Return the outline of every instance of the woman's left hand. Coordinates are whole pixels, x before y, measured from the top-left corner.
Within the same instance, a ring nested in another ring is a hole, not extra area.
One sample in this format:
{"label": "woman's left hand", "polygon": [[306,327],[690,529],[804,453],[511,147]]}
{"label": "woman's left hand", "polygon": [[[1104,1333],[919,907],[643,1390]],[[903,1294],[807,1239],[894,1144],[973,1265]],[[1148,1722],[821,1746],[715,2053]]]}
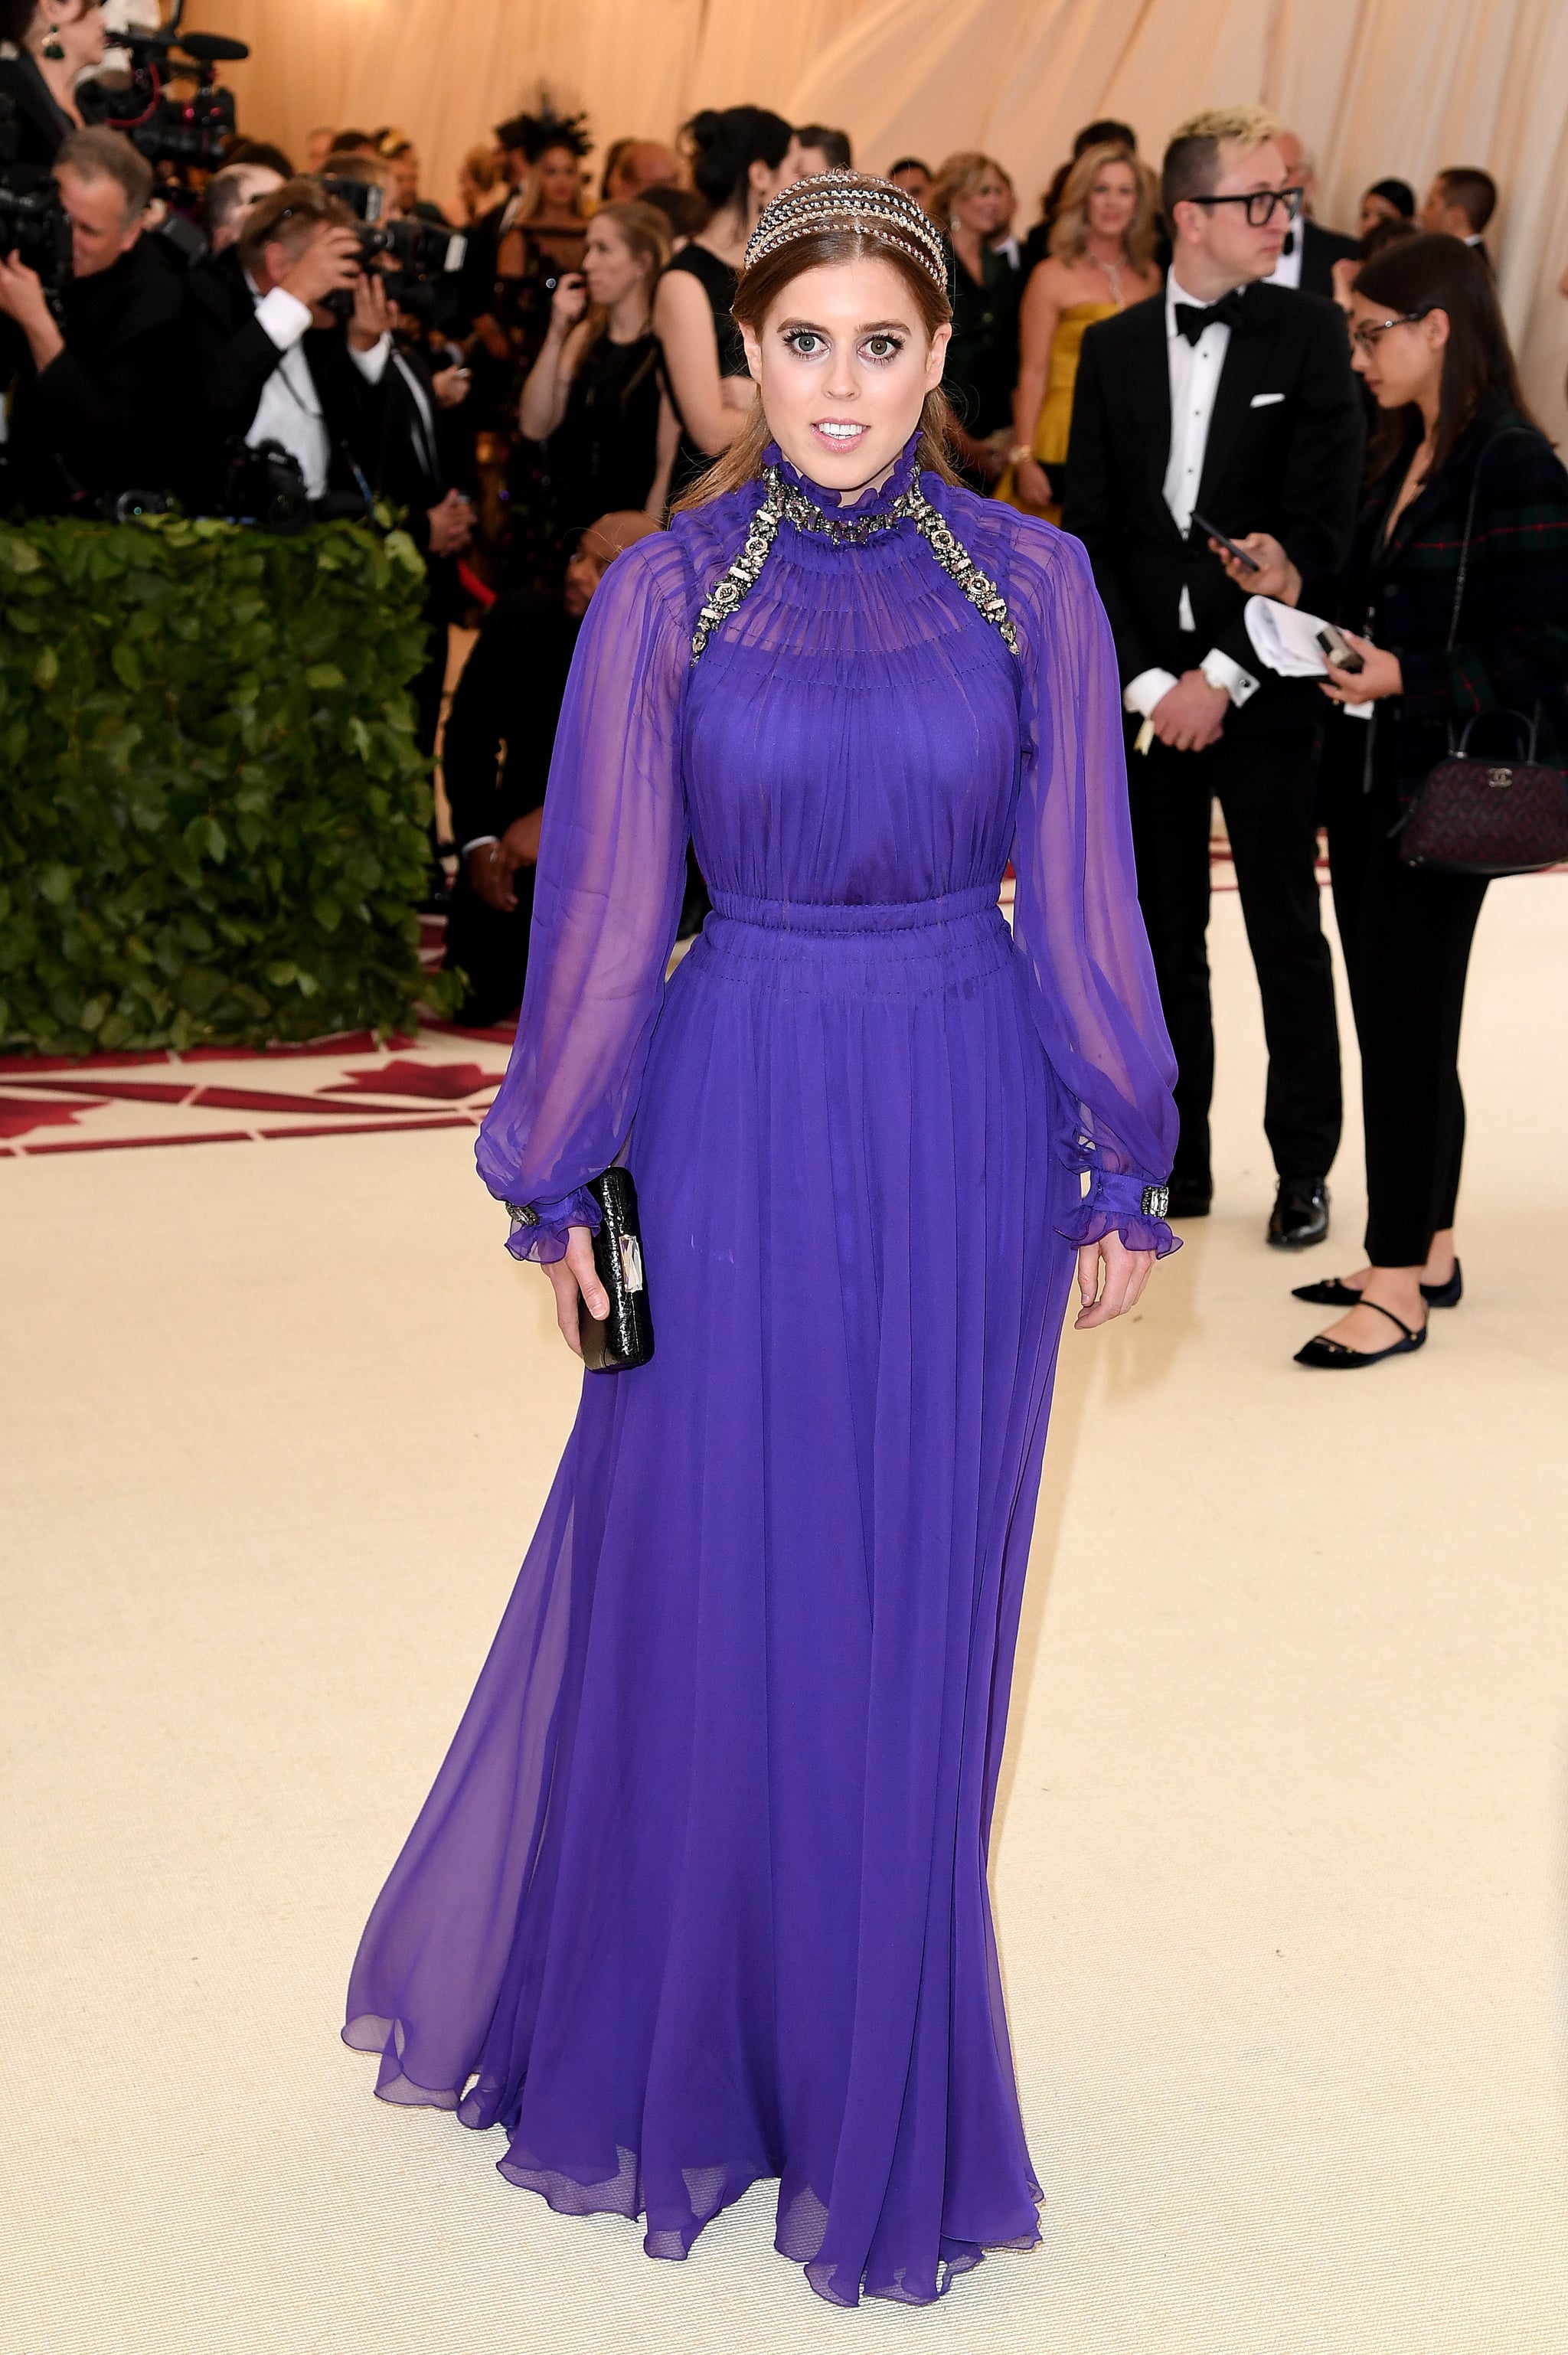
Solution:
{"label": "woman's left hand", "polygon": [[1342,670],[1330,662],[1326,665],[1328,682],[1321,691],[1336,704],[1359,705],[1403,693],[1403,676],[1398,655],[1348,630],[1341,632],[1349,646],[1362,657],[1363,669],[1354,673]]}
{"label": "woman's left hand", "polygon": [[1114,1231],[1095,1243],[1081,1246],[1077,1257],[1077,1281],[1083,1305],[1075,1321],[1075,1329],[1082,1330],[1103,1325],[1134,1306],[1141,1296],[1157,1259],[1153,1251],[1130,1251]]}

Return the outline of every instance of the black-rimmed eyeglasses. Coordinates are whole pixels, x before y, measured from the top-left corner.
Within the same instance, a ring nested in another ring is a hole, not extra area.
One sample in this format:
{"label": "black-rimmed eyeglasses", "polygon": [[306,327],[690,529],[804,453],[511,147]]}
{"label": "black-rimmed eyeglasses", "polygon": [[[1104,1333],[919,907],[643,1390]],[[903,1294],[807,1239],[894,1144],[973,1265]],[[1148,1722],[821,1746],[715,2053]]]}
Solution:
{"label": "black-rimmed eyeglasses", "polygon": [[1244,207],[1248,224],[1255,228],[1266,227],[1273,218],[1276,208],[1283,208],[1287,222],[1294,222],[1299,215],[1305,193],[1304,188],[1298,186],[1279,190],[1257,190],[1246,194],[1197,196],[1186,200],[1206,207],[1234,205]]}
{"label": "black-rimmed eyeglasses", "polygon": [[1417,324],[1427,315],[1426,310],[1418,310],[1374,323],[1366,323],[1350,329],[1351,346],[1368,357],[1371,356],[1379,340],[1391,329],[1399,325]]}

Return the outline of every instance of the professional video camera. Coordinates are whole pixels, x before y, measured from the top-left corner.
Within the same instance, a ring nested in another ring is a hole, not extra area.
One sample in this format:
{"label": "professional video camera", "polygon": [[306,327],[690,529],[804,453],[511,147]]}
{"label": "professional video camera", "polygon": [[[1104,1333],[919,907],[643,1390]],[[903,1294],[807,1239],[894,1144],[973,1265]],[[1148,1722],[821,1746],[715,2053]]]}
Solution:
{"label": "professional video camera", "polygon": [[[216,85],[217,66],[249,57],[248,45],[223,36],[180,31],[186,0],[176,0],[169,20],[155,30],[130,29],[114,37],[114,48],[129,57],[129,69],[107,71],[81,88],[79,101],[93,119],[123,133],[150,162],[213,172],[221,166],[227,144],[236,135],[234,94]],[[174,81],[192,81],[197,85],[190,97],[176,96],[168,86]]]}
{"label": "professional video camera", "polygon": [[16,252],[37,274],[52,304],[70,273],[72,260],[72,231],[49,173],[40,167],[17,165],[15,161],[18,141],[16,104],[8,95],[0,92],[0,252]]}
{"label": "professional video camera", "polygon": [[[464,235],[428,220],[386,218],[384,191],[376,182],[324,173],[319,184],[353,211],[359,224],[358,240],[361,265],[368,269],[388,259],[392,266],[380,268],[388,296],[400,308],[431,325],[443,325],[455,308],[467,241]],[[346,318],[352,314],[353,295],[346,291],[327,297],[328,306]]]}

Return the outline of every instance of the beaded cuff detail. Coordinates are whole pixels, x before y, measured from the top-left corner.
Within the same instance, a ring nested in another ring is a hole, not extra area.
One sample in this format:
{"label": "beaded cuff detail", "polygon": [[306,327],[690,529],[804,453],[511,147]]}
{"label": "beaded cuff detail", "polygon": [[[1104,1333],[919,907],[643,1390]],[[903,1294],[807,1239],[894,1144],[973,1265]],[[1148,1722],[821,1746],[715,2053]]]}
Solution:
{"label": "beaded cuff detail", "polygon": [[794,485],[786,485],[777,465],[769,467],[763,476],[764,493],[739,555],[714,586],[700,609],[691,642],[691,662],[695,666],[716,630],[736,612],[758,581],[783,521],[843,546],[857,546],[906,521],[912,521],[928,544],[934,558],[976,610],[996,628],[1011,654],[1019,655],[1017,629],[997,584],[976,565],[946,520],[914,483],[886,507],[874,514],[837,517],[824,511]]}

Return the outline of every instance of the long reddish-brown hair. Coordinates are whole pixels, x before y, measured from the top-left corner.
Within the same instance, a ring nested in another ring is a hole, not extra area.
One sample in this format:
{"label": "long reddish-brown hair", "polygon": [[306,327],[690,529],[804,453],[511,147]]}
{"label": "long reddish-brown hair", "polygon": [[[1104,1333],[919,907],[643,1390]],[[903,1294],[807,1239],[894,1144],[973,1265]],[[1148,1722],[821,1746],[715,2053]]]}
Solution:
{"label": "long reddish-brown hair", "polygon": [[[952,320],[951,304],[928,271],[897,246],[865,229],[831,228],[804,235],[763,257],[742,273],[731,309],[737,323],[758,335],[777,301],[798,276],[812,269],[864,261],[886,261],[901,272],[929,336]],[[741,434],[675,504],[672,512],[699,506],[757,478],[763,473],[763,454],[772,436],[759,397]],[[925,396],[920,421],[919,466],[951,483],[957,479],[948,454],[954,415],[940,386]]]}

